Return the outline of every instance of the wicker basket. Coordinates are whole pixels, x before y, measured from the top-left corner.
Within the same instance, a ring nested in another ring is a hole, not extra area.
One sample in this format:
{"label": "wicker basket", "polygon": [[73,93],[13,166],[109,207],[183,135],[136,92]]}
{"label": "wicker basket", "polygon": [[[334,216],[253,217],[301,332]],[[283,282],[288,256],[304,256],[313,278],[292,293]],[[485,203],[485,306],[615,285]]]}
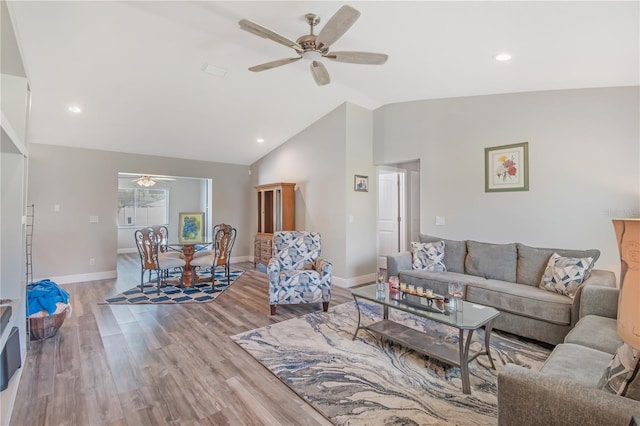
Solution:
{"label": "wicker basket", "polygon": [[62,325],[67,315],[67,310],[63,311],[63,312],[49,316],[33,318],[28,318],[30,327],[30,332],[31,340],[37,341],[49,338],[54,336]]}

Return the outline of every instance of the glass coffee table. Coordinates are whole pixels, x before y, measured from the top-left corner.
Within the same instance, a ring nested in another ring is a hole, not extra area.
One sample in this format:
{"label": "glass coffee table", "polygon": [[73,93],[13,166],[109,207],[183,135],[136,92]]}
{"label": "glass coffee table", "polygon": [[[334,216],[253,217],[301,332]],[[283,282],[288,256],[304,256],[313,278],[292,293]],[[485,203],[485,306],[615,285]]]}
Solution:
{"label": "glass coffee table", "polygon": [[[446,310],[442,312],[430,306],[421,306],[403,299],[399,300],[390,296],[389,288],[385,289],[384,297],[376,298],[376,284],[351,289],[358,311],[358,324],[353,337],[354,341],[360,329],[367,330],[422,354],[435,358],[447,364],[461,368],[462,387],[465,394],[471,394],[468,364],[480,355],[486,354],[494,371],[495,366],[490,353],[490,338],[493,320],[499,315],[499,311],[493,308],[463,301],[461,309],[450,313]],[[459,339],[458,344],[449,343],[438,337],[400,324],[389,319],[389,307],[459,329]],[[381,305],[383,309],[383,316],[381,320],[368,325],[362,325],[360,309],[357,299],[363,299]],[[470,351],[474,331],[485,326],[485,346],[484,351]]]}

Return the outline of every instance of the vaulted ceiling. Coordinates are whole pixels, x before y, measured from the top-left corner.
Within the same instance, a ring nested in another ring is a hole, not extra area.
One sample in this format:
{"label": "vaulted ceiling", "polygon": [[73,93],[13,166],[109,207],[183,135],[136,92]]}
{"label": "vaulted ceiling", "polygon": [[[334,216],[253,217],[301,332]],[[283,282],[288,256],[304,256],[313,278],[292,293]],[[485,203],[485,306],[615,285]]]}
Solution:
{"label": "vaulted ceiling", "polygon": [[[542,2],[442,2],[356,1],[347,3],[361,12],[359,20],[332,46],[332,50],[381,52],[390,55],[386,65],[362,65],[325,61],[332,83],[321,87],[314,83],[307,59],[255,74],[248,67],[277,59],[297,57],[292,49],[242,30],[237,21],[246,18],[293,40],[310,31],[303,15],[313,12],[321,17],[317,30],[345,3],[326,1],[253,2],[161,1],[11,1],[9,5],[32,91],[30,142],[243,164],[249,165],[345,101],[373,109],[391,103],[425,99],[574,88],[638,85],[640,72],[640,15],[639,2]],[[506,50],[513,56],[510,62],[496,62],[492,56]],[[227,71],[223,77],[203,71],[206,65]],[[77,104],[83,112],[73,113],[67,109]]]}

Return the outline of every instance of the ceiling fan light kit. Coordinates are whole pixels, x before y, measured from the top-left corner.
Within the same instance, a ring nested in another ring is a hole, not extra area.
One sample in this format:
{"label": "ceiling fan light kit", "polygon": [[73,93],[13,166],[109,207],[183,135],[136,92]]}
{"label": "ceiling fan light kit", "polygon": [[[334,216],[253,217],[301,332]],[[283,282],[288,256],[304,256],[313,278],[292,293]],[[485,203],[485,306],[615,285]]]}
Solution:
{"label": "ceiling fan light kit", "polygon": [[330,47],[336,41],[351,27],[360,16],[360,12],[353,8],[345,5],[340,8],[329,20],[324,26],[318,35],[314,35],[314,28],[320,21],[320,17],[311,13],[304,15],[310,27],[310,33],[299,37],[295,42],[260,25],[245,19],[239,21],[240,28],[259,36],[271,40],[295,50],[298,57],[277,60],[253,66],[248,69],[254,72],[259,72],[285,65],[303,59],[311,60],[311,73],[316,83],[319,87],[330,83],[330,77],[326,68],[319,60],[323,58],[339,62],[356,64],[381,65],[387,61],[388,55],[380,53],[353,51],[331,52]]}
{"label": "ceiling fan light kit", "polygon": [[142,176],[136,180],[137,184],[140,186],[147,188],[154,186],[157,183],[154,179],[149,176]]}

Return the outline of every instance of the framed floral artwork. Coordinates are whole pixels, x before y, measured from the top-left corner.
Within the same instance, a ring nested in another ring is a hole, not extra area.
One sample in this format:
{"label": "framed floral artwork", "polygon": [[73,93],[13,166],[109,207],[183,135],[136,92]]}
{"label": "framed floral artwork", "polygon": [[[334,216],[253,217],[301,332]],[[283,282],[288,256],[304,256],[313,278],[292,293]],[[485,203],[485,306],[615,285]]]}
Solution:
{"label": "framed floral artwork", "polygon": [[354,191],[364,192],[368,192],[368,176],[358,175],[354,175]]}
{"label": "framed floral artwork", "polygon": [[180,243],[200,243],[204,242],[204,212],[199,212],[195,213],[179,213],[179,232],[178,239]]}
{"label": "framed floral artwork", "polygon": [[485,148],[485,192],[529,191],[528,152],[528,142]]}

